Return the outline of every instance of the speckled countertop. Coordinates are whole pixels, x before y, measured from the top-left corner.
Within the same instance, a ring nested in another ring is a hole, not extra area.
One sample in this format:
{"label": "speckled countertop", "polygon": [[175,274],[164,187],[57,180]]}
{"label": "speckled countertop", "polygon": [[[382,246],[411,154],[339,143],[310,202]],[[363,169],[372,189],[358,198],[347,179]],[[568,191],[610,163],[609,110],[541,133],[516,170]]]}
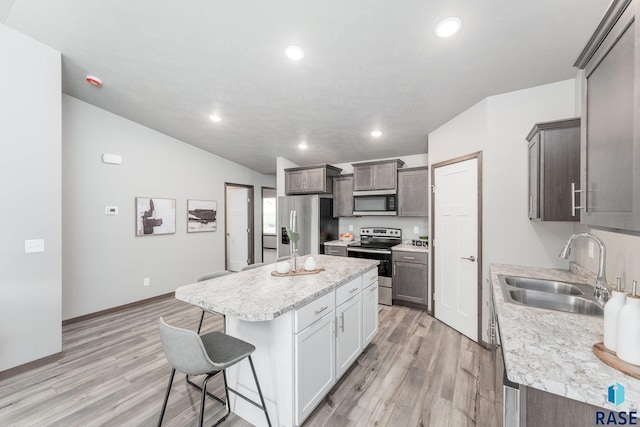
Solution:
{"label": "speckled countertop", "polygon": [[[290,277],[275,277],[270,274],[275,270],[275,263],[203,282],[182,286],[175,290],[175,298],[205,309],[248,321],[266,321],[274,319],[286,312],[304,305],[369,270],[376,268],[379,262],[375,260],[319,255],[313,255],[318,267],[324,267],[325,271],[316,274],[302,275]],[[304,264],[306,257],[300,257],[300,265]]]}
{"label": "speckled countertop", "polygon": [[[578,271],[572,272],[565,270],[495,264],[490,264],[491,279],[507,376],[513,382],[604,408],[620,411],[637,411],[640,406],[640,381],[609,367],[598,359],[591,350],[594,343],[603,341],[603,318],[534,308],[506,302],[498,278],[499,274],[547,279],[577,283],[594,283],[590,278]],[[617,381],[625,386],[625,402],[617,407],[607,401],[607,388]]]}
{"label": "speckled countertop", "polygon": [[423,247],[415,246],[409,243],[403,243],[405,244],[400,244],[392,247],[392,251],[401,251],[412,252],[425,253],[429,253],[429,248],[427,247]]}
{"label": "speckled countertop", "polygon": [[348,243],[345,242],[341,240],[336,240],[328,241],[324,243],[325,245],[334,246],[346,247],[350,244],[356,243],[360,241],[354,239],[354,240]]}

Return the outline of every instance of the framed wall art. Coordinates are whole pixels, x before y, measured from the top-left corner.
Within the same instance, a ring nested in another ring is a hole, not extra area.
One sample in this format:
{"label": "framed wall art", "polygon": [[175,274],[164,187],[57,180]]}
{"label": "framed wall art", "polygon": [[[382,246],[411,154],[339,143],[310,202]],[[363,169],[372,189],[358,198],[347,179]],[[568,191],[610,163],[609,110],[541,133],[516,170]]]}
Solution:
{"label": "framed wall art", "polygon": [[171,234],[175,234],[176,230],[176,203],[175,199],[158,198],[150,198],[136,197],[136,236]]}
{"label": "framed wall art", "polygon": [[187,232],[198,232],[217,231],[217,201],[189,200],[187,202]]}

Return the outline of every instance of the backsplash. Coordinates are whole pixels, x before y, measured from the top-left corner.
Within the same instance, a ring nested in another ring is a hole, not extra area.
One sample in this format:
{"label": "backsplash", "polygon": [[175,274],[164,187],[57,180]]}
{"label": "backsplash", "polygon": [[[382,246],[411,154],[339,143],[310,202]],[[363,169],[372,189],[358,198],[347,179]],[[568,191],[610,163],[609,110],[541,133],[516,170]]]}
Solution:
{"label": "backsplash", "polygon": [[[339,232],[344,233],[349,232],[349,225],[353,225],[353,230],[354,238],[358,238],[360,228],[369,227],[381,227],[398,228],[402,230],[403,241],[409,241],[423,235],[429,235],[427,217],[406,217],[384,216],[364,216],[362,217],[343,217],[339,219]],[[418,233],[413,232],[416,225],[418,228]]]}

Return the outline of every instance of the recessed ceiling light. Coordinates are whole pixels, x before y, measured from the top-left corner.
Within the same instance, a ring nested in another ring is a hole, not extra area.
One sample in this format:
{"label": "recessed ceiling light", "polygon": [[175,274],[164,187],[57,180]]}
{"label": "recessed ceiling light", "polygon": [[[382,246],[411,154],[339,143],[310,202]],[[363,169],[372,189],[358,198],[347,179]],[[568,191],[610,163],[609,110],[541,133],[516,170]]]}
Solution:
{"label": "recessed ceiling light", "polygon": [[300,149],[305,150],[309,147],[308,146],[306,142],[300,142],[298,146]]}
{"label": "recessed ceiling light", "polygon": [[284,52],[285,54],[290,60],[295,61],[299,61],[304,58],[305,53],[304,52],[300,47],[294,45],[290,45],[285,48]]}
{"label": "recessed ceiling light", "polygon": [[86,81],[93,86],[98,87],[102,87],[102,83],[101,79],[95,76],[89,75],[86,76]]}
{"label": "recessed ceiling light", "polygon": [[437,24],[435,28],[435,35],[441,38],[446,38],[450,37],[454,35],[461,29],[462,23],[461,19],[454,17],[449,17],[444,19]]}
{"label": "recessed ceiling light", "polygon": [[218,123],[222,121],[222,118],[220,116],[213,114],[209,116],[210,120],[216,123]]}
{"label": "recessed ceiling light", "polygon": [[370,133],[370,134],[372,137],[377,138],[381,136],[382,134],[383,133],[379,130],[375,130]]}

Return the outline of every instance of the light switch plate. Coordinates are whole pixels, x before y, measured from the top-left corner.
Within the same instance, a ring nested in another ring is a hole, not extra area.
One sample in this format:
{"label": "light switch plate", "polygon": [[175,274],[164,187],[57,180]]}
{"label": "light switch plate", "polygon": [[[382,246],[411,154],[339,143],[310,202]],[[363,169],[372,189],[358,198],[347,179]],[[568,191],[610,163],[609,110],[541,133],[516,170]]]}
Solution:
{"label": "light switch plate", "polygon": [[419,226],[414,226],[413,232],[416,234],[420,233],[419,232]]}
{"label": "light switch plate", "polygon": [[36,239],[32,240],[25,240],[25,253],[33,253],[44,252],[44,239]]}
{"label": "light switch plate", "polygon": [[351,223],[348,227],[348,231],[351,232],[353,231],[353,226]]}

